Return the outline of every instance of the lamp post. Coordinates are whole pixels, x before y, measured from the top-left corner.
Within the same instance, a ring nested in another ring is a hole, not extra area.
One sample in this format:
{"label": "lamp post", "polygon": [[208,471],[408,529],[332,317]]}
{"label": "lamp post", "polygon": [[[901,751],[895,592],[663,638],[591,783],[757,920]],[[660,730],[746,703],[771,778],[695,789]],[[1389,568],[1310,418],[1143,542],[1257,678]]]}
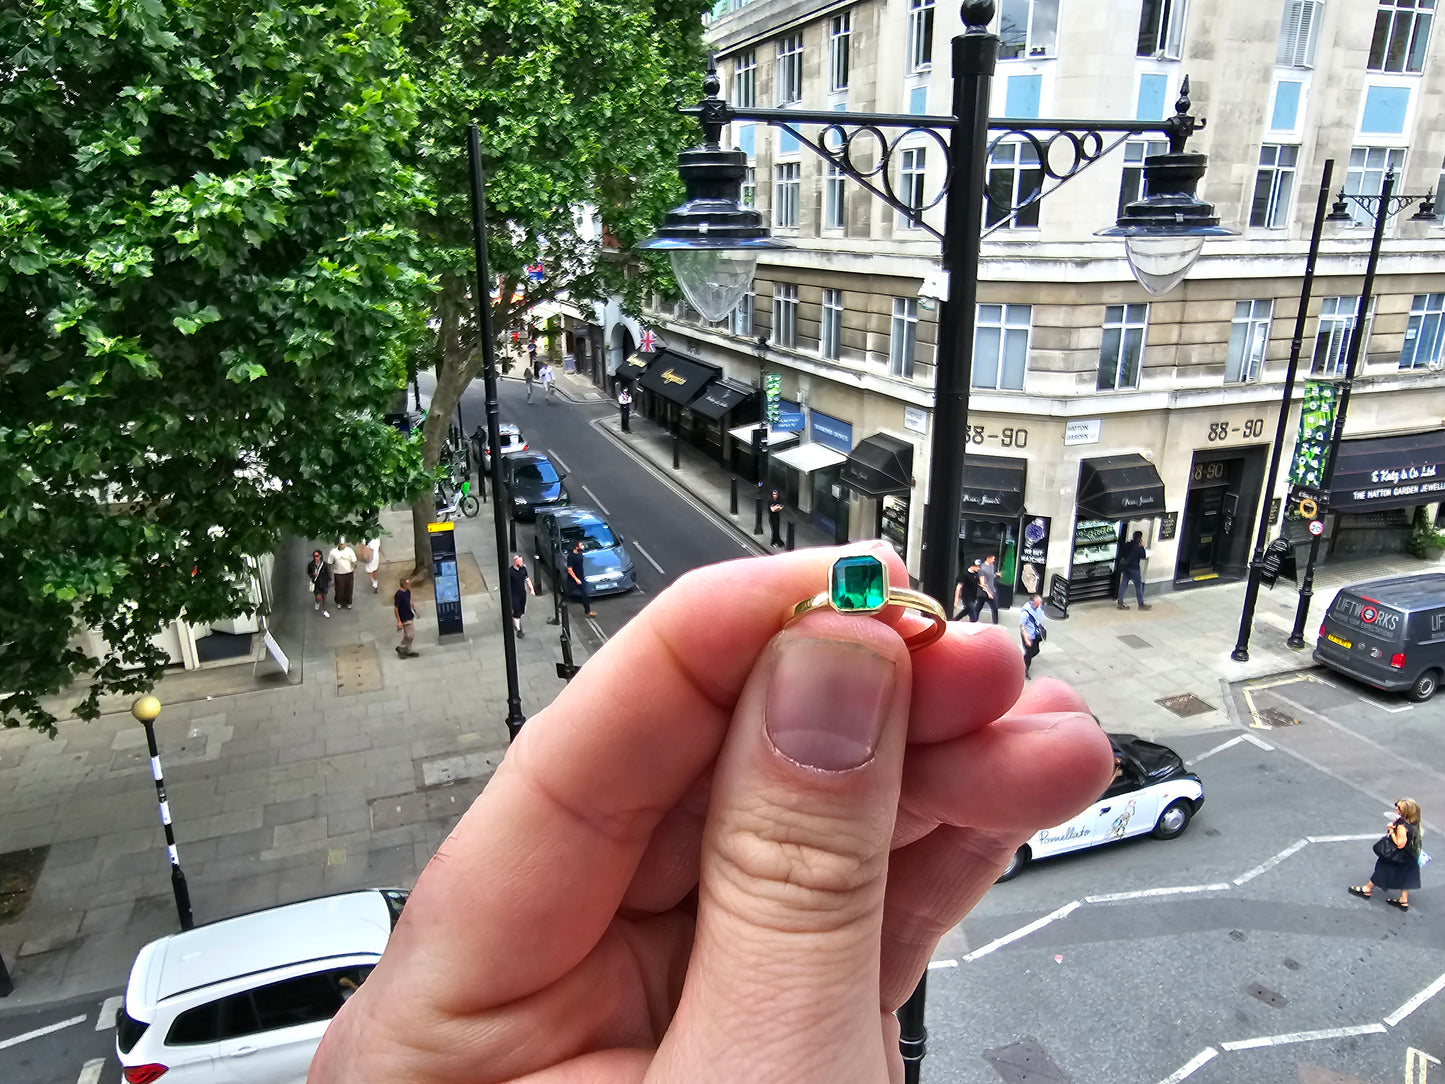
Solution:
{"label": "lamp post", "polygon": [[188,887],[180,864],[154,731],[154,722],[159,715],[162,707],[160,700],[151,694],[136,698],[131,707],[131,712],[144,728],[148,746],[150,766],[156,789],[161,822],[163,826],[171,872],[171,880],[180,926],[183,931],[194,927]]}
{"label": "lamp post", "polygon": [[[1413,219],[1433,222],[1435,215],[1434,195],[1402,195],[1394,193],[1395,173],[1392,168],[1384,174],[1380,195],[1349,194],[1340,190],[1327,220],[1336,224],[1354,221],[1348,206],[1352,202],[1370,216],[1373,228],[1371,242],[1355,317],[1350,333],[1344,372],[1340,382],[1338,404],[1319,491],[1294,486],[1290,498],[1307,497],[1315,501],[1322,515],[1328,509],[1334,471],[1343,435],[1351,392],[1364,337],[1364,325],[1371,303],[1385,225],[1391,216],[1417,202],[1422,206]],[[1304,633],[1312,597],[1313,580],[1321,536],[1312,532],[1305,570],[1300,589],[1295,620],[1287,645],[1299,650],[1305,646]]]}
{"label": "lamp post", "polygon": [[[666,215],[656,235],[637,247],[669,253],[680,287],[706,321],[720,321],[750,287],[759,252],[791,246],[771,238],[761,214],[740,202],[747,155],[721,146],[722,128],[736,120],[763,122],[779,128],[940,241],[950,290],[940,306],[935,377],[930,476],[923,532],[922,590],[949,607],[957,572],[963,475],[987,161],[993,140],[1018,139],[1033,145],[1045,176],[1061,185],[1118,145],[1129,134],[1161,132],[1169,139],[1169,152],[1145,159],[1146,198],[1128,204],[1114,226],[1099,233],[1123,238],[1131,271],[1148,293],[1161,295],[1182,280],[1207,237],[1235,233],[1219,226],[1212,207],[1194,195],[1207,163],[1203,155],[1184,152],[1187,139],[1203,123],[1189,114],[1188,79],[1182,84],[1176,114],[1164,121],[989,120],[989,94],[1000,40],[986,29],[995,12],[994,0],[966,0],[960,5],[966,32],[953,39],[952,115],[939,116],[774,109],[736,109],[719,97],[721,82],[710,63],[701,104],[683,111],[700,119],[704,144],[678,155],[687,201]],[[945,151],[948,179],[932,202],[905,200],[895,190],[890,167],[901,142],[915,132],[932,140]],[[906,1084],[916,1084],[925,1052],[925,977],[898,1012]],[[857,147],[870,140],[879,148],[879,162],[870,168],[854,163]],[[940,232],[920,216],[946,198],[945,227]],[[821,127],[816,140],[802,132],[804,125]],[[1031,205],[1048,193],[1040,191],[1024,202]],[[1107,148],[1103,133],[1120,134]],[[1063,165],[1050,159],[1056,147]]]}

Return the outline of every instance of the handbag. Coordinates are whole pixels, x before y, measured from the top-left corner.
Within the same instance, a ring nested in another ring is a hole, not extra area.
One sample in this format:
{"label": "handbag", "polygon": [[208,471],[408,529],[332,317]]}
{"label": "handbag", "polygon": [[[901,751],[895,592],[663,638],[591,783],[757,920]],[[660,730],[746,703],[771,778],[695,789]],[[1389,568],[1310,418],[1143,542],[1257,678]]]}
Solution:
{"label": "handbag", "polygon": [[1387,861],[1399,861],[1400,850],[1387,833],[1374,844],[1372,849],[1377,858]]}
{"label": "handbag", "polygon": [[362,562],[369,562],[373,556],[371,547],[363,543],[356,547],[358,556]]}

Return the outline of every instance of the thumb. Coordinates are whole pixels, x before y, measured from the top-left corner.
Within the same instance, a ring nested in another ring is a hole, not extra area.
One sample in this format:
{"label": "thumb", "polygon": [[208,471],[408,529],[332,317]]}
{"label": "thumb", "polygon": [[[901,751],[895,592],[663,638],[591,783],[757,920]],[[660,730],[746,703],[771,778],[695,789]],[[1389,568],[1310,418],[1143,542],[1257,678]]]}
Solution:
{"label": "thumb", "polygon": [[778,635],[761,657],[738,702],[727,739],[716,764],[702,846],[696,933],[681,1001],[658,1055],[656,1079],[686,1081],[786,1080],[795,1083],[886,1080],[898,1052],[883,1040],[879,988],[880,937],[890,841],[898,802],[911,687],[911,663],[899,635],[883,623],[827,613],[813,616]]}

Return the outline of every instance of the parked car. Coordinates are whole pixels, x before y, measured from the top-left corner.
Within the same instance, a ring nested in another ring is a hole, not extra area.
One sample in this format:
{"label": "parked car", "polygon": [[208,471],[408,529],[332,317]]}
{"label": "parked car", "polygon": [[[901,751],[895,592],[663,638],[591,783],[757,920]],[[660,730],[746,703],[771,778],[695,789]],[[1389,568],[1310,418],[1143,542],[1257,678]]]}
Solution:
{"label": "parked car", "polygon": [[523,520],[534,520],[539,510],[564,506],[570,503],[568,492],[562,482],[563,476],[544,453],[530,451],[519,451],[502,456],[502,474],[503,486],[509,497],[514,515]]}
{"label": "parked car", "polygon": [[376,889],[352,892],[264,910],[208,924],[155,940],[142,948],[133,965],[117,1021],[116,1052],[127,1084],[148,1084],[165,1076],[168,1081],[244,1081],[248,1084],[304,1084],[312,1057],[333,1015],[366,978],[381,955],[407,898],[406,891]]}
{"label": "parked car", "polygon": [[999,879],[1003,882],[1014,877],[1032,860],[1090,848],[1122,839],[1151,834],[1158,839],[1172,839],[1182,834],[1205,800],[1201,779],[1186,769],[1182,760],[1173,750],[1126,733],[1112,733],[1108,735],[1114,749],[1117,774],[1101,798],[1069,822],[1038,832],[1019,848]]}
{"label": "parked car", "polygon": [[561,576],[564,593],[578,596],[579,590],[566,575],[566,558],[578,541],[583,543],[584,574],[592,595],[626,592],[636,585],[635,567],[622,538],[599,513],[589,508],[570,507],[539,514],[537,521],[536,540],[540,559],[554,577]]}
{"label": "parked car", "polygon": [[1313,656],[1316,662],[1384,691],[1404,691],[1410,699],[1423,702],[1434,696],[1445,673],[1445,573],[1428,573],[1375,580],[1346,586],[1338,591],[1322,622]]}
{"label": "parked car", "polygon": [[[528,444],[517,425],[509,423],[498,423],[498,433],[501,451],[504,456],[513,452],[528,450]],[[491,471],[491,460],[488,439],[488,433],[485,427],[479,425],[471,435],[474,446],[474,462],[480,462],[484,470]]]}

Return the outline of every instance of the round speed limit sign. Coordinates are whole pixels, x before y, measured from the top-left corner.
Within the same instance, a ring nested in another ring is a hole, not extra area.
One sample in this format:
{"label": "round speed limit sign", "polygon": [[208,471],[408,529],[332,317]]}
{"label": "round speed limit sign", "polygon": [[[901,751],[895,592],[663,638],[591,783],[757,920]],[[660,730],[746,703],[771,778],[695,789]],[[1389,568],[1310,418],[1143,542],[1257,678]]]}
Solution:
{"label": "round speed limit sign", "polygon": [[1324,532],[1324,525],[1322,521],[1317,519],[1311,521],[1308,525],[1308,530],[1310,535],[1316,537],[1322,536]]}

